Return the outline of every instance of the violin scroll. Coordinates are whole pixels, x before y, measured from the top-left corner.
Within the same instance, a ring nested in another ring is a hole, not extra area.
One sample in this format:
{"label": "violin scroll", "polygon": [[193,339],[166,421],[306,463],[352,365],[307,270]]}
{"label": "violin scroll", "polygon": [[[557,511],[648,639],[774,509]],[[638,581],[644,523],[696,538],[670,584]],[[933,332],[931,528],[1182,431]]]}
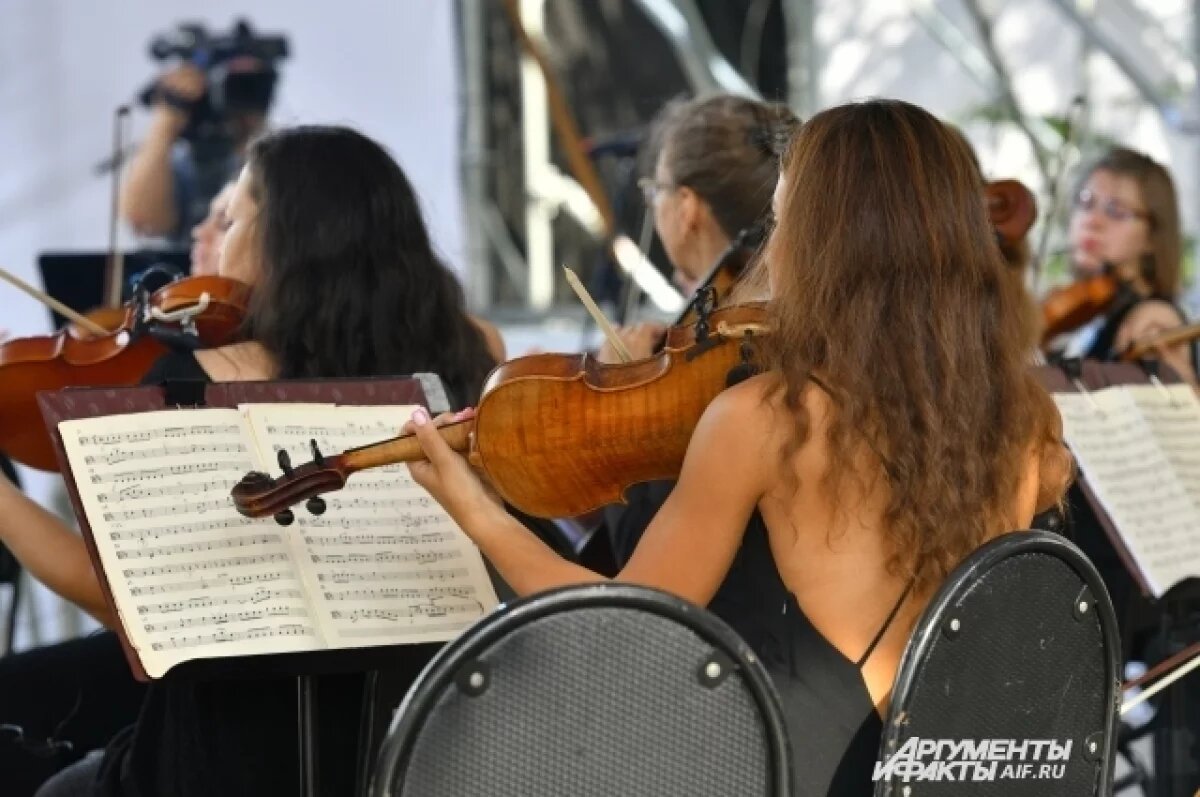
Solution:
{"label": "violin scroll", "polygon": [[342,489],[349,475],[340,456],[319,458],[295,468],[287,464],[279,478],[273,478],[268,474],[257,471],[248,472],[232,489],[231,496],[238,513],[251,518],[273,516],[282,525],[289,525],[295,519],[289,507],[307,500],[307,508],[313,515],[321,515],[325,510],[325,503],[318,495]]}

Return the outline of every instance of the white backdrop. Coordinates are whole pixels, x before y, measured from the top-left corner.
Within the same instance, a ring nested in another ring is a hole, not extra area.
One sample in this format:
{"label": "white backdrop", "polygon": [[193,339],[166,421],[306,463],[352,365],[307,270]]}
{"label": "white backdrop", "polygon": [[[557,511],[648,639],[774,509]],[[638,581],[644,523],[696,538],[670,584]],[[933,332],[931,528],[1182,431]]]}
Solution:
{"label": "white backdrop", "polygon": [[[110,182],[92,170],[109,153],[113,109],[132,98],[157,69],[147,52],[150,38],[182,21],[198,21],[223,31],[243,15],[262,33],[284,32],[290,39],[291,57],[284,62],[272,122],[276,125],[317,122],[348,124],[381,141],[403,165],[420,195],[438,248],[461,273],[462,232],[458,142],[458,82],[453,3],[448,0],[339,0],[335,3],[288,0],[253,0],[249,2],[177,0],[0,0],[0,265],[34,282],[37,252],[52,249],[102,249],[107,247]],[[0,282],[0,327],[16,335],[41,334],[49,327],[48,312]],[[31,493],[43,501],[51,494],[52,480],[26,472]],[[139,139],[148,119],[145,110],[135,109],[132,131]],[[128,248],[136,243],[126,229],[122,238]]]}

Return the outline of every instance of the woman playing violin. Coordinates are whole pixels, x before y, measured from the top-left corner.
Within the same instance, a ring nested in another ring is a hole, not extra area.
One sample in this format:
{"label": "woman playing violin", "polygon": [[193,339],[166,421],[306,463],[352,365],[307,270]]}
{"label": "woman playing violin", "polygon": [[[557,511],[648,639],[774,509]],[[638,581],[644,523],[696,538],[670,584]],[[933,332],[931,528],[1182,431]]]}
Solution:
{"label": "woman playing violin", "polygon": [[[761,223],[768,211],[778,172],[778,142],[786,141],[800,122],[785,106],[729,95],[718,95],[668,105],[655,120],[653,138],[657,151],[653,177],[641,181],[647,206],[653,209],[656,230],[674,270],[674,282],[689,299],[720,258],[727,257],[731,267],[744,265],[749,253],[727,251],[738,234]],[[662,324],[644,322],[620,331],[620,337],[635,359],[650,355],[666,330]],[[596,356],[603,362],[618,362],[617,354],[607,342]]]}
{"label": "woman playing violin", "polygon": [[[1181,232],[1175,188],[1167,170],[1146,155],[1118,147],[1090,166],[1076,195],[1069,230],[1072,266],[1077,281],[1109,272],[1126,290],[1110,307],[1106,315],[1083,329],[1068,345],[1066,354],[1104,360],[1115,359],[1134,343],[1183,325],[1186,319],[1176,303],[1181,287]],[[1192,344],[1175,345],[1161,352],[1161,358],[1186,380],[1196,384],[1196,362]]]}
{"label": "woman playing violin", "polygon": [[[115,732],[135,721],[146,687],[134,681],[114,633],[101,633],[0,657],[0,723],[17,724],[32,738],[48,737],[57,732],[67,737],[82,752],[107,742]],[[76,559],[83,551],[77,537],[35,503],[6,487],[0,489],[0,505],[6,510],[0,520],[0,540],[15,545],[23,562],[33,575],[94,614],[100,611],[103,603],[91,603],[96,582],[90,565]],[[192,229],[191,276],[219,275],[220,252],[227,223],[225,214],[235,183],[228,183],[210,203],[208,216]],[[0,766],[6,773],[5,785],[17,795],[29,795],[55,770],[51,762],[28,755],[0,760]]]}
{"label": "woman playing violin", "polygon": [[[206,351],[168,355],[145,380],[151,384],[165,378],[219,381],[400,375],[421,371],[439,373],[452,400],[473,402],[494,362],[480,327],[465,312],[463,294],[454,274],[435,256],[414,190],[398,165],[378,144],[346,128],[303,127],[273,133],[254,144],[229,202],[219,271],[254,286],[244,342]],[[151,685],[136,726],[116,738],[103,755],[96,754],[62,772],[44,786],[40,796],[154,794],[191,795],[297,793],[295,678],[232,680],[221,684],[168,677]],[[11,495],[0,494],[0,521],[7,532],[48,539],[59,562],[79,561],[69,572],[55,573],[53,563],[44,562],[42,576],[102,620],[111,621],[81,542],[52,518],[35,516]],[[357,728],[362,704],[362,676],[340,676],[321,679],[321,716],[333,725],[323,736],[352,739],[345,730]],[[340,793],[352,790],[353,746],[342,756],[322,756],[323,782],[341,784]]]}
{"label": "woman playing violin", "polygon": [[[978,174],[961,142],[929,113],[901,101],[874,101],[826,110],[807,123],[791,144],[773,201],[778,225],[765,253],[771,292],[765,372],[724,391],[708,408],[694,432],[677,485],[616,578],[666,590],[704,606],[723,580],[749,524],[764,524],[770,545],[769,576],[781,578],[789,594],[785,606],[761,607],[783,626],[781,649],[759,649],[784,699],[804,795],[867,794],[894,674],[914,621],[949,570],[982,543],[1006,531],[1028,527],[1036,511],[1059,502],[1071,473],[1056,408],[1025,368],[1029,341],[1018,310],[1022,300],[994,243]],[[559,558],[505,513],[463,458],[450,449],[420,410],[405,427],[417,435],[429,461],[411,465],[413,476],[442,503],[520,594],[600,578]],[[804,672],[789,675],[788,660]]]}

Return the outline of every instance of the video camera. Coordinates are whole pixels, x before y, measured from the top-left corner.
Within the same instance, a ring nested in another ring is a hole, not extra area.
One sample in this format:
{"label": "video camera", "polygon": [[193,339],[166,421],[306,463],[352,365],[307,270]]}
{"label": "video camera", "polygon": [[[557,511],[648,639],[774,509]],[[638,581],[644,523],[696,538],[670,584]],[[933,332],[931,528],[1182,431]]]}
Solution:
{"label": "video camera", "polygon": [[[140,103],[148,107],[159,101],[168,103],[188,113],[189,122],[181,135],[195,145],[227,143],[229,136],[227,120],[238,113],[266,113],[270,106],[278,76],[275,64],[289,55],[288,39],[282,36],[264,36],[256,34],[245,19],[240,19],[229,34],[214,34],[198,23],[181,23],[174,32],[153,38],[149,48],[151,57],[160,62],[175,59],[192,64],[206,75],[206,91],[198,100],[190,101],[163,89],[156,80],[139,94]],[[246,58],[259,62],[247,67]]]}

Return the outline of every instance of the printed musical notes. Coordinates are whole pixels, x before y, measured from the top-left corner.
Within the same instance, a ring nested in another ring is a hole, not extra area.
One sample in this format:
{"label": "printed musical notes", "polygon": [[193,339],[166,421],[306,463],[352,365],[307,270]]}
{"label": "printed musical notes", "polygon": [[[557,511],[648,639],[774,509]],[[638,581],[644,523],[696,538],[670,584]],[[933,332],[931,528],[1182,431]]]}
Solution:
{"label": "printed musical notes", "polygon": [[1115,525],[1154,595],[1161,596],[1170,586],[1189,576],[1200,576],[1200,460],[1200,406],[1188,386],[1167,388],[1142,385],[1112,387],[1085,394],[1054,394],[1063,419],[1066,439],[1080,466],[1082,474]]}
{"label": "printed musical notes", "polygon": [[[295,527],[302,535],[305,574],[316,597],[316,614],[327,636],[345,645],[444,639],[473,622],[497,603],[478,550],[431,497],[411,480],[406,467],[399,464],[354,477],[343,489],[327,497],[326,512],[316,517],[297,506]],[[315,440],[321,451],[334,453],[394,436],[412,407],[339,407],[336,412],[278,405],[255,408],[249,417],[263,448],[286,449],[293,464],[311,459],[310,440]]]}
{"label": "printed musical notes", "polygon": [[296,465],[311,459],[310,439],[330,454],[394,435],[412,408],[315,405],[249,405],[235,409],[176,410],[68,421],[59,425],[81,503],[124,629],[146,672],[153,678],[190,659],[449,640],[498,603],[478,550],[429,495],[412,481],[403,465],[365,473],[328,498],[325,514],[316,517],[297,506],[295,525],[281,528],[271,518],[251,520],[235,512],[229,490],[250,470],[277,471],[277,451],[285,447]]}
{"label": "printed musical notes", "polygon": [[[280,529],[270,522],[251,521],[236,513],[227,487],[259,462],[247,443],[252,439],[238,410],[205,409],[117,416],[59,424],[76,484],[124,626],[148,674],[155,678],[185,658],[310,649],[318,635],[292,552]],[[269,608],[222,603],[261,595],[264,589],[275,593]]]}

